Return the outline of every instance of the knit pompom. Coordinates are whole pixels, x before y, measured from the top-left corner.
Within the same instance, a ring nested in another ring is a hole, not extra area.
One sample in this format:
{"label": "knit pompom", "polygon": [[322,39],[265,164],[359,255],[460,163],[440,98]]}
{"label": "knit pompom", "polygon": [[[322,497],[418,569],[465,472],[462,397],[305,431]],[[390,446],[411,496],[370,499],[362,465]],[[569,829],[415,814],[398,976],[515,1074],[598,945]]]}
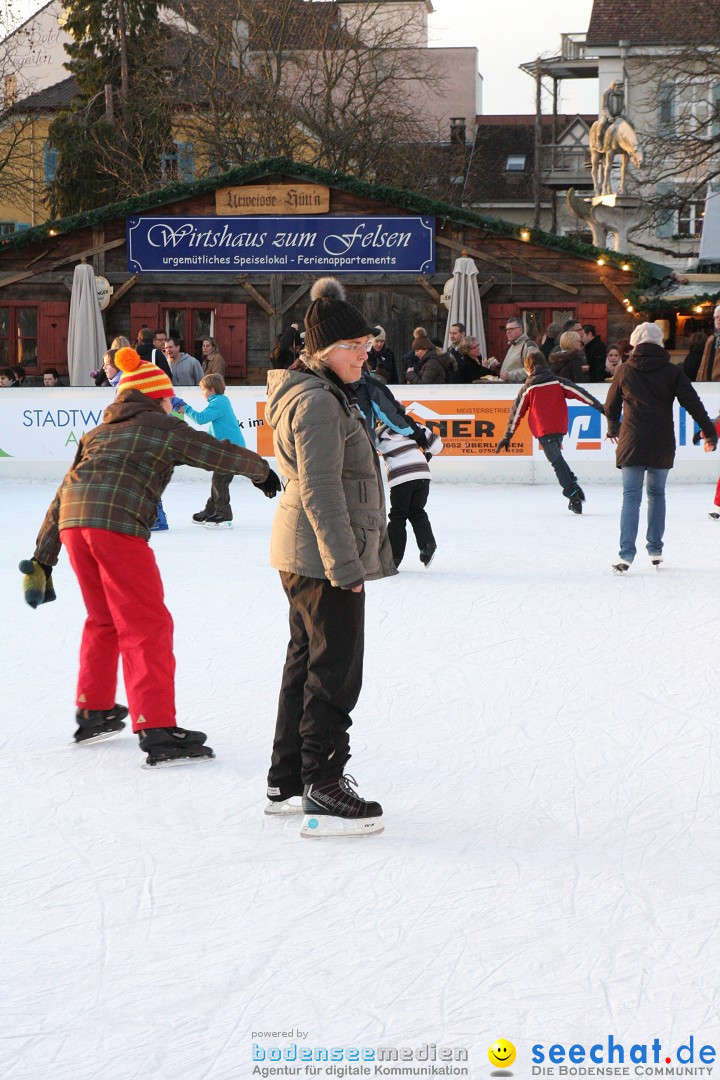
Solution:
{"label": "knit pompom", "polygon": [[136,350],[130,347],[123,347],[117,351],[113,363],[116,368],[124,372],[131,372],[136,370],[143,362]]}
{"label": "knit pompom", "polygon": [[345,290],[342,284],[336,279],[332,277],[325,277],[317,280],[312,287],[310,297],[311,301],[315,301],[321,299],[341,301],[345,300]]}

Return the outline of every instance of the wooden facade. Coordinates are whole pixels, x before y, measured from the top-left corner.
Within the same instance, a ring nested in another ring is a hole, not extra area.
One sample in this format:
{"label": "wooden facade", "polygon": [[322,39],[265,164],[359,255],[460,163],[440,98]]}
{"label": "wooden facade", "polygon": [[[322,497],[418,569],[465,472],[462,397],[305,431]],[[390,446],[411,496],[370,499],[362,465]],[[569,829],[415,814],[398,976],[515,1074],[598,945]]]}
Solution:
{"label": "wooden facade", "polygon": [[[56,235],[43,228],[30,230],[25,238],[0,246],[0,349],[5,349],[5,363],[26,362],[31,375],[51,366],[67,371],[66,345],[73,266],[82,258],[92,262],[96,273],[107,278],[115,290],[104,316],[108,340],[121,333],[133,339],[142,326],[172,328],[184,335],[187,352],[196,352],[198,337],[211,332],[225,358],[229,382],[263,382],[269,354],[277,335],[292,321],[302,322],[311,284],[318,274],[131,273],[126,265],[126,215],[216,216],[215,192],[227,178],[190,185],[175,199],[160,191],[156,203],[144,196],[142,210],[126,206],[54,224]],[[605,342],[628,335],[635,321],[622,302],[637,273],[554,247],[541,237],[529,241],[487,225],[467,211],[458,211],[459,221],[453,219],[452,208],[443,207],[443,215],[436,215],[436,272],[425,276],[381,273],[341,275],[350,300],[361,308],[370,322],[382,325],[396,354],[408,350],[415,325],[423,325],[433,337],[443,335],[448,312],[439,300],[456,258],[465,248],[478,267],[489,354],[502,358],[506,346],[502,326],[509,315],[531,314],[541,329],[553,318],[574,317],[593,324]],[[362,192],[344,189],[340,178],[330,185],[330,215],[428,214],[427,200],[418,200],[418,210],[412,210],[413,196],[404,192],[401,206],[372,196],[374,186],[364,183]],[[36,308],[36,367],[32,363],[32,342],[24,343],[17,329],[19,308]],[[303,183],[303,168],[263,175],[264,181]],[[257,168],[247,182],[257,183]],[[2,340],[2,327],[7,326],[5,345]]]}

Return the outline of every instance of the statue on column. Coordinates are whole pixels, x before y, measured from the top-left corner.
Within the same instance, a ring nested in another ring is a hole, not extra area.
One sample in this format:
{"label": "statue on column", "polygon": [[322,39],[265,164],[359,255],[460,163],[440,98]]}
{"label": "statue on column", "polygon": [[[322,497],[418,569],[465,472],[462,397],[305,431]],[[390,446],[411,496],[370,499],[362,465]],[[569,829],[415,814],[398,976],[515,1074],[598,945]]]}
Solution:
{"label": "statue on column", "polygon": [[619,194],[624,194],[626,173],[628,158],[636,167],[641,168],[643,164],[643,152],[639,145],[635,130],[625,115],[624,84],[619,80],[614,80],[603,93],[601,112],[597,121],[592,125],[589,135],[593,184],[596,196],[611,194],[611,173],[615,154],[621,154],[621,171],[619,189]]}

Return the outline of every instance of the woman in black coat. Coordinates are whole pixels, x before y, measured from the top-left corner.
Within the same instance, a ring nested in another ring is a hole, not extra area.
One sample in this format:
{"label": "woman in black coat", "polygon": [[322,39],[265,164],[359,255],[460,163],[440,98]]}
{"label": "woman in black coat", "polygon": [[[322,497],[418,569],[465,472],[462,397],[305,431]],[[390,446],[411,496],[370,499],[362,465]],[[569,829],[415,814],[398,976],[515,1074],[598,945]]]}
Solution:
{"label": "woman in black coat", "polygon": [[690,381],[696,381],[707,338],[705,334],[697,332],[692,334],[689,340],[689,350],[683,362],[683,370]]}
{"label": "woman in black coat", "polygon": [[717,442],[716,430],[701,401],[681,367],[671,363],[669,355],[663,347],[662,331],[656,323],[644,323],[635,328],[631,337],[633,351],[627,361],[616,372],[606,398],[605,411],[608,421],[608,438],[617,443],[616,466],[622,470],[623,500],[621,515],[619,557],[613,564],[613,572],[620,573],[627,571],[635,556],[643,485],[646,474],[648,503],[647,550],[653,565],[658,567],[662,561],[663,539],[665,524],[665,486],[668,473],[673,466],[676,446],[673,419],[673,403],[676,398],[701,427],[706,439],[705,451],[715,450]]}

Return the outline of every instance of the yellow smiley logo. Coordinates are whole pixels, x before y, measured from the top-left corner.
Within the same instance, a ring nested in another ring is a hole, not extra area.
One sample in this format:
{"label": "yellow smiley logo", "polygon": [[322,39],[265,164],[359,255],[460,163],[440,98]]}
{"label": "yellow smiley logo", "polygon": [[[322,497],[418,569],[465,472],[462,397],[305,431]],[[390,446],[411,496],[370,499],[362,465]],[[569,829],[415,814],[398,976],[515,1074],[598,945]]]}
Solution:
{"label": "yellow smiley logo", "polygon": [[492,1044],[488,1050],[488,1057],[491,1064],[500,1068],[506,1068],[514,1063],[516,1056],[516,1050],[513,1044],[505,1039],[499,1039]]}

